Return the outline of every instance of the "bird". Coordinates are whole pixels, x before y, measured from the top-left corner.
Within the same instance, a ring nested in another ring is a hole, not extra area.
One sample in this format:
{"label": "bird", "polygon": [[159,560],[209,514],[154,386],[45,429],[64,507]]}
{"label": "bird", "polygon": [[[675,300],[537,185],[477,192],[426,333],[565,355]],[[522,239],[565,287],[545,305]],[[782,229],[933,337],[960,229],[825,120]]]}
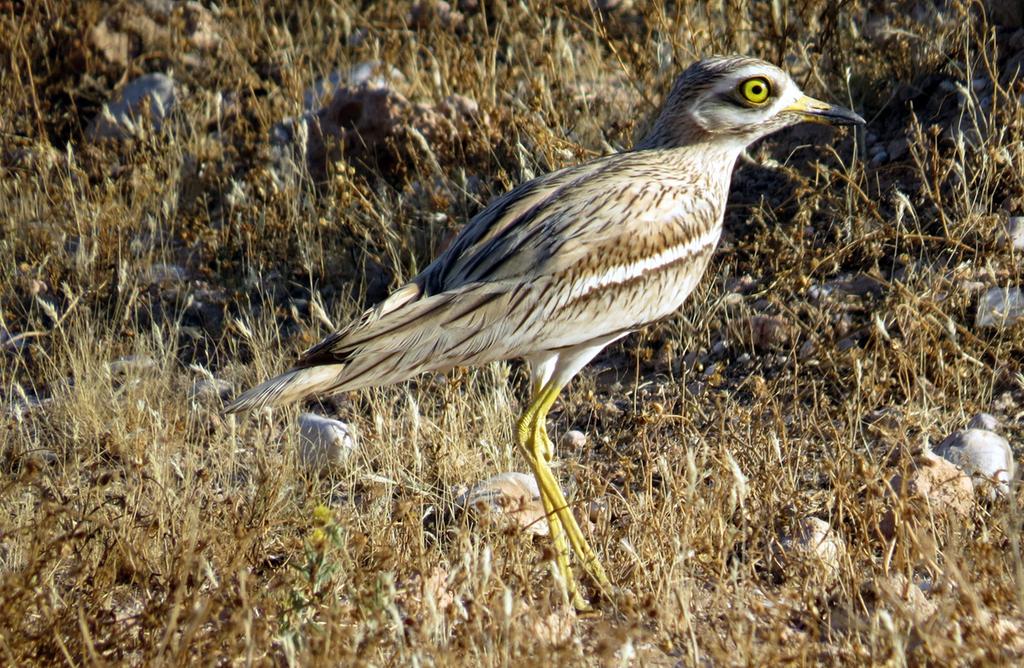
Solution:
{"label": "bird", "polygon": [[745,56],[715,56],[695,61],[676,78],[650,130],[633,148],[539,176],[494,199],[469,221],[447,248],[419,274],[350,323],[305,351],[288,371],[242,393],[224,408],[232,414],[295,402],[306,397],[402,382],[419,374],[512,359],[524,359],[530,366],[530,398],[514,427],[516,441],[537,482],[555,550],[554,557],[568,597],[578,609],[590,609],[572,570],[571,557],[604,593],[614,592],[602,563],[581,530],[551,468],[555,450],[546,428],[547,414],[567,383],[607,345],[678,310],[699,282],[719,241],[733,169],[738,156],[755,140],[803,120],[834,125],[862,125],[866,122],[851,110],[808,97],[784,70],[763,60]]}

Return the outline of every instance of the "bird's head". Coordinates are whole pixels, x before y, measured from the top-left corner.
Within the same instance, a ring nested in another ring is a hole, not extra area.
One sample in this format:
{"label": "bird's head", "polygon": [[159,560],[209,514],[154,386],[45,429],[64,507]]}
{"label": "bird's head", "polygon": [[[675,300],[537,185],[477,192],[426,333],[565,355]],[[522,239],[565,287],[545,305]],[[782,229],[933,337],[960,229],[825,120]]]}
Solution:
{"label": "bird's head", "polygon": [[854,112],[839,106],[820,101],[805,95],[787,73],[775,66],[762,60],[745,57],[713,57],[696,62],[678,77],[665,103],[651,136],[654,144],[666,147],[716,139],[744,146],[763,136],[798,122],[807,121],[837,125],[863,124],[864,120]]}

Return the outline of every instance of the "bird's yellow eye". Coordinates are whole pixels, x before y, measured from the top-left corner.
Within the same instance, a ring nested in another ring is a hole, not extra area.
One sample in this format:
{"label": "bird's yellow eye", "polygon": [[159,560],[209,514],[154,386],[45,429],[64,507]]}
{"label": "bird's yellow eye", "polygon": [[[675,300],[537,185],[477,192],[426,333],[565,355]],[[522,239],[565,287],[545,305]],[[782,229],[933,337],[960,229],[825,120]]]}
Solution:
{"label": "bird's yellow eye", "polygon": [[768,80],[763,77],[754,77],[744,81],[740,86],[740,92],[744,100],[752,104],[759,105],[765,103],[771,94],[771,86]]}

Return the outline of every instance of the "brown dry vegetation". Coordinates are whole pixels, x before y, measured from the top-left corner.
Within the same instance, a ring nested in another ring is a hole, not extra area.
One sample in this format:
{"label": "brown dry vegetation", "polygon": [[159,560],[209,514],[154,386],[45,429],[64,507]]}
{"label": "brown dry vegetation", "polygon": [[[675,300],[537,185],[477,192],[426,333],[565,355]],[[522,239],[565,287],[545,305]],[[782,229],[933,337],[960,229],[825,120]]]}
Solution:
{"label": "brown dry vegetation", "polygon": [[[976,328],[975,309],[984,290],[1024,283],[1021,255],[1000,237],[1008,216],[1024,215],[1024,77],[1024,34],[1011,1],[989,22],[980,3],[791,2],[587,3],[468,1],[455,3],[223,2],[210,13],[194,2],[0,1],[3,66],[0,75],[0,664],[366,663],[680,665],[1015,663],[1024,655],[1024,565],[1020,553],[1019,493],[959,516],[935,507],[898,503],[890,538],[878,530],[891,476],[912,466],[924,440],[936,442],[981,409],[997,415],[1012,445],[1024,437],[1023,326]],[[219,399],[191,391],[210,373],[241,388],[284,368],[293,355],[418,271],[458,227],[494,196],[529,176],[631,145],[677,72],[702,54],[746,52],[783,64],[812,95],[853,106],[868,119],[867,135],[800,126],[758,144],[738,166],[724,240],[707,277],[681,314],[609,349],[575,381],[552,413],[552,433],[581,429],[589,438],[581,450],[560,449],[558,474],[578,504],[601,500],[590,535],[620,592],[592,617],[573,618],[554,576],[547,538],[475,526],[452,509],[461,486],[524,466],[512,446],[512,420],[525,398],[525,374],[515,361],[337,397],[310,406],[355,426],[359,448],[348,465],[312,474],[296,460],[295,410],[235,422],[219,417]],[[302,113],[303,91],[323,76],[369,60],[393,68],[394,120],[366,142],[325,138],[322,163],[302,169],[272,137],[277,123]],[[89,122],[126,82],[149,71],[172,74],[179,101],[163,127],[124,141],[90,141]],[[847,545],[835,571],[773,559],[773,542],[810,515],[825,520]],[[443,105],[454,94],[476,103],[467,114]]]}

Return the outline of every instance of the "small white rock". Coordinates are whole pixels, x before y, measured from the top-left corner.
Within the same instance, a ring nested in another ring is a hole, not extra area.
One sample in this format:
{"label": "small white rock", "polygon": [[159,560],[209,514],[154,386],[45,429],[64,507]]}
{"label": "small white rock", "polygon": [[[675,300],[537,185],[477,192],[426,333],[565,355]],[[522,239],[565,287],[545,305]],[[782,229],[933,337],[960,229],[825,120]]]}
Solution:
{"label": "small white rock", "polygon": [[994,416],[986,412],[982,412],[977,414],[971,419],[967,425],[968,429],[983,429],[995,432],[1001,427],[999,420]]}
{"label": "small white rock", "polygon": [[979,301],[975,322],[976,327],[987,327],[991,326],[1006,327],[1024,317],[1024,292],[1020,288],[1010,287],[995,287],[989,289]]}
{"label": "small white rock", "polygon": [[303,92],[303,110],[317,112],[331,97],[336,89],[347,81],[343,72],[335,71],[322,78],[317,80],[314,84]]}
{"label": "small white rock", "polygon": [[152,284],[172,284],[184,282],[187,278],[187,271],[183,268],[177,265],[161,263],[157,263],[149,266],[144,269],[141,274],[141,278],[147,283]]}
{"label": "small white rock", "polygon": [[886,495],[893,504],[879,517],[878,530],[887,541],[896,535],[898,525],[905,520],[901,510],[908,506],[923,506],[923,517],[941,517],[950,520],[962,519],[970,514],[975,502],[975,492],[972,479],[955,465],[926,448],[914,461],[905,473],[898,473],[890,479]]}
{"label": "small white rock", "polygon": [[223,401],[230,395],[233,390],[233,384],[226,380],[215,378],[202,378],[195,381],[189,391],[189,398],[200,403]]}
{"label": "small white rock", "polygon": [[224,41],[218,31],[214,13],[197,1],[193,0],[185,3],[186,34],[189,41],[192,45],[201,51],[208,52],[217,48]]}
{"label": "small white rock", "polygon": [[581,450],[586,444],[587,439],[585,434],[577,430],[570,430],[565,433],[562,438],[562,444],[564,448],[574,450]]}
{"label": "small white rock", "polygon": [[1013,478],[1015,471],[1015,461],[1007,439],[987,429],[971,428],[955,432],[946,438],[935,448],[934,452],[961,469],[968,475],[972,476],[976,489],[984,490],[990,500],[1006,494],[1009,490],[1009,483]]}
{"label": "small white rock", "polygon": [[159,132],[165,120],[176,103],[175,81],[163,73],[151,73],[139,77],[127,84],[117,99],[104,105],[103,109],[93,120],[87,131],[87,136],[91,139],[115,139],[122,140],[139,134],[138,117],[147,99],[149,101],[149,119],[154,131]]}
{"label": "small white rock", "polygon": [[351,429],[346,423],[311,413],[304,413],[299,416],[299,459],[303,466],[310,469],[321,469],[342,464],[346,461],[356,446],[354,436]]}
{"label": "small white rock", "polygon": [[128,355],[112,361],[108,363],[108,368],[112,376],[118,377],[127,376],[137,376],[154,372],[160,367],[154,358],[143,355]]}
{"label": "small white rock", "polygon": [[29,461],[42,468],[50,467],[59,464],[60,460],[59,456],[54,452],[47,448],[36,448],[25,453],[25,458]]}
{"label": "small white rock", "polygon": [[472,513],[478,520],[493,521],[511,520],[523,530],[536,535],[547,536],[549,531],[546,515],[535,478],[531,475],[517,472],[506,472],[494,476],[478,484],[456,501],[457,506]]}
{"label": "small white rock", "polygon": [[807,517],[800,521],[793,535],[782,535],[772,547],[771,553],[775,562],[775,569],[783,574],[801,565],[813,567],[829,582],[839,574],[846,554],[845,542],[830,526],[827,522],[815,517]]}
{"label": "small white rock", "polygon": [[317,81],[303,92],[303,110],[315,112],[328,103],[339,87],[348,86],[354,87],[364,84],[374,87],[383,88],[387,87],[392,83],[404,83],[404,76],[397,68],[389,67],[376,59],[359,63],[353,66],[346,72],[334,71]]}
{"label": "small white rock", "polygon": [[877,608],[878,604],[884,604],[899,611],[917,623],[923,623],[934,615],[938,609],[937,604],[928,598],[927,591],[930,587],[930,583],[917,584],[902,574],[897,573],[887,576],[880,575],[864,583],[861,588],[862,596],[870,601],[871,608]]}
{"label": "small white rock", "polygon": [[542,644],[551,645],[563,645],[571,639],[575,627],[576,617],[575,608],[568,607],[550,613],[534,620],[530,627],[533,637]]}
{"label": "small white rock", "polygon": [[1006,241],[1013,250],[1024,251],[1024,216],[1009,217],[1005,225],[1005,231]]}

